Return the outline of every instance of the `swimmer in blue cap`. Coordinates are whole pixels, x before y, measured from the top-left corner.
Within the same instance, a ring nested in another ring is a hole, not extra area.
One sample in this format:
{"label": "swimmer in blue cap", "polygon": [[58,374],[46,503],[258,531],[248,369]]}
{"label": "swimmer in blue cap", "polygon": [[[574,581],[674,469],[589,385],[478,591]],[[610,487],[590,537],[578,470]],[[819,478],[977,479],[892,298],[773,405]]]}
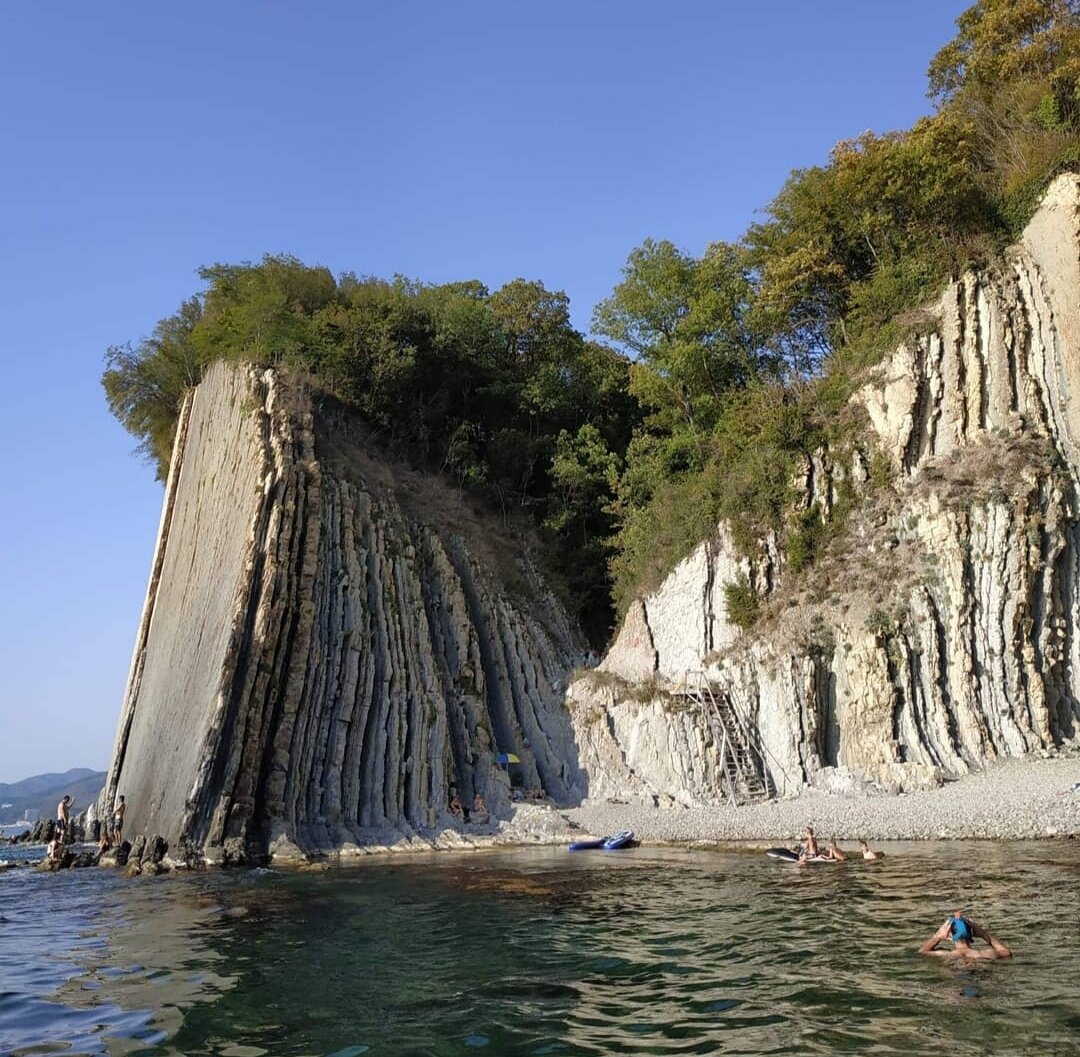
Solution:
{"label": "swimmer in blue cap", "polygon": [[[980,926],[957,910],[942,925],[919,949],[920,954],[949,958],[963,958],[971,960],[992,960],[1010,958],[1012,954],[1011,950]],[[937,945],[946,939],[950,939],[953,944],[952,950],[937,950]],[[980,938],[989,944],[989,949],[976,949],[974,943],[976,938]]]}

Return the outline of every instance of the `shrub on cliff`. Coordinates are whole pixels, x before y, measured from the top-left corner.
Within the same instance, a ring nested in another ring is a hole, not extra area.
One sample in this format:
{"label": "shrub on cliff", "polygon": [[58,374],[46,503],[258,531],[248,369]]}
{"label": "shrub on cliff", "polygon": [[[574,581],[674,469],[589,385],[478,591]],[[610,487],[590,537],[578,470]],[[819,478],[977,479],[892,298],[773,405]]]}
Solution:
{"label": "shrub on cliff", "polygon": [[928,90],[938,109],[905,132],[864,133],[835,145],[826,164],[796,171],[737,246],[710,247],[699,260],[666,243],[648,240],[629,256],[623,281],[598,309],[593,327],[637,356],[630,387],[647,412],[629,448],[617,492],[615,590],[620,602],[653,585],[724,517],[743,553],[754,555],[764,534],[775,532],[795,569],[807,565],[842,525],[842,516],[809,525],[792,514],[792,479],[822,445],[845,449],[856,443],[860,426],[846,403],[868,367],[920,320],[908,310],[934,297],[942,285],[967,267],[988,262],[1024,226],[1044,187],[1062,166],[1080,161],[1080,6],[1076,0],[982,0],[960,14],[957,35],[930,62]]}
{"label": "shrub on cliff", "polygon": [[991,258],[1025,224],[1042,190],[1060,167],[1080,162],[1080,0],[980,0],[957,18],[957,34],[929,64],[929,92],[938,109],[904,132],[862,133],[835,146],[824,164],[796,171],[739,243],[714,243],[698,259],[665,241],[648,240],[630,253],[621,281],[595,311],[593,329],[623,352],[586,340],[570,326],[567,297],[536,282],[516,280],[493,292],[477,281],[439,285],[332,274],[287,257],[266,257],[259,264],[216,265],[201,272],[206,288],[138,345],[109,349],[104,382],[110,407],[163,472],[182,395],[214,358],[298,366],[366,417],[389,448],[426,468],[443,472],[505,517],[529,516],[547,541],[550,570],[566,584],[571,606],[597,640],[611,621],[611,591],[622,602],[653,586],[724,518],[747,555],[772,531],[798,567],[811,563],[843,521],[793,517],[794,477],[824,444],[841,451],[856,443],[860,426],[846,403],[866,368],[904,332],[900,320],[960,270]]}
{"label": "shrub on cliff", "polygon": [[267,257],[257,264],[215,265],[200,272],[207,287],[137,345],[109,349],[103,381],[110,407],[164,476],[181,399],[209,363],[221,359],[302,369],[337,398],[362,413],[388,451],[432,472],[443,472],[505,518],[527,517],[541,534],[553,578],[564,585],[569,606],[597,643],[608,633],[612,616],[607,566],[614,524],[608,508],[638,407],[628,392],[628,363],[621,355],[583,337],[570,326],[567,297],[538,283],[518,279],[491,293],[479,281],[432,286],[399,278],[389,281],[347,274],[336,280],[326,269],[307,266],[291,257]]}

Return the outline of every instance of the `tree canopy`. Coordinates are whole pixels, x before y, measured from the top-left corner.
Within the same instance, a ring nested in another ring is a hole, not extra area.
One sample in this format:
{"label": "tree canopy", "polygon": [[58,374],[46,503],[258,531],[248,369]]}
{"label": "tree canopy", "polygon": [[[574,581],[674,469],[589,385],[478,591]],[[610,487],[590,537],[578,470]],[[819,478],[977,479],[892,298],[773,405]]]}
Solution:
{"label": "tree canopy", "polygon": [[332,394],[364,415],[389,451],[431,471],[441,472],[507,518],[529,518],[541,533],[551,564],[568,586],[568,597],[583,625],[599,642],[611,623],[607,570],[614,524],[607,508],[635,420],[636,406],[628,392],[629,363],[611,349],[585,339],[570,325],[567,295],[519,278],[492,292],[478,281],[429,285],[397,277],[390,281],[348,274],[337,279],[324,268],[308,266],[289,256],[268,256],[256,264],[214,265],[200,271],[206,289],[157,326],[144,342],[108,349],[103,382],[111,409],[165,474],[173,430],[183,396],[209,363],[222,358],[309,371]]}
{"label": "tree canopy", "polygon": [[649,587],[724,519],[748,555],[772,532],[795,570],[813,560],[830,526],[795,506],[794,478],[821,446],[850,444],[854,427],[847,402],[863,371],[899,334],[895,320],[965,268],[988,262],[1023,227],[1052,176],[1080,163],[1080,0],[981,0],[959,14],[956,34],[930,61],[927,89],[937,108],[906,131],[861,132],[835,145],[822,164],[794,171],[760,218],[735,243],[713,242],[697,257],[665,240],[648,239],[630,252],[619,283],[594,310],[592,330],[612,345],[591,341],[572,328],[566,294],[521,278],[492,291],[477,280],[438,285],[329,272],[284,255],[202,269],[203,288],[138,344],[109,348],[103,382],[110,408],[164,473],[182,395],[216,358],[285,365],[309,371],[328,391],[363,414],[389,449],[421,466],[444,473],[504,517],[527,517],[545,541],[549,572],[563,582],[572,608],[597,643],[611,626],[612,606]]}

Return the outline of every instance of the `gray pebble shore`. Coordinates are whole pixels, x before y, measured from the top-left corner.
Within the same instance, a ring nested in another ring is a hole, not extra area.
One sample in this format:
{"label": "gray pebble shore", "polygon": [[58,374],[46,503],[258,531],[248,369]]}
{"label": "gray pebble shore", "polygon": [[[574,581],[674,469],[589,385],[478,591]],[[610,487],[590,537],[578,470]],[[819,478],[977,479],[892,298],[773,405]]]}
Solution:
{"label": "gray pebble shore", "polygon": [[835,795],[809,790],[794,798],[733,807],[727,805],[661,808],[592,801],[560,813],[586,833],[603,835],[631,828],[642,842],[702,844],[749,840],[791,845],[809,823],[820,838],[851,842],[856,840],[1021,839],[1080,836],[1080,794],[1060,795],[1080,779],[1080,758],[1007,760],[932,790],[898,795]]}

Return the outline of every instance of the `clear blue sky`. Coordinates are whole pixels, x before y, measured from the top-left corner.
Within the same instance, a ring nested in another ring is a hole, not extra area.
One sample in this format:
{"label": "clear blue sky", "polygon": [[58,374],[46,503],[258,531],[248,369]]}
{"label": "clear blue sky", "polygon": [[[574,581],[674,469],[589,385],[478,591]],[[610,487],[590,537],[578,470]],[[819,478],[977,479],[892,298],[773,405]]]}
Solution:
{"label": "clear blue sky", "polygon": [[593,305],[612,290],[628,252],[645,237],[668,238],[697,254],[711,240],[737,238],[793,168],[822,161],[833,142],[864,130],[905,127],[926,110],[924,68],[968,0],[912,0],[903,6],[855,0],[761,0],[753,4],[700,0],[552,0],[539,6],[506,0],[307,4],[246,0],[153,4],[117,1],[106,4],[11,3],[0,6],[0,291],[2,506],[0,515],[0,782],[73,766],[107,765],[159,516],[160,487],[105,408],[99,381],[105,347],[141,337],[196,289],[199,265],[286,252],[333,269],[443,281],[477,277],[493,288],[519,275],[568,292],[578,326],[586,330]]}

